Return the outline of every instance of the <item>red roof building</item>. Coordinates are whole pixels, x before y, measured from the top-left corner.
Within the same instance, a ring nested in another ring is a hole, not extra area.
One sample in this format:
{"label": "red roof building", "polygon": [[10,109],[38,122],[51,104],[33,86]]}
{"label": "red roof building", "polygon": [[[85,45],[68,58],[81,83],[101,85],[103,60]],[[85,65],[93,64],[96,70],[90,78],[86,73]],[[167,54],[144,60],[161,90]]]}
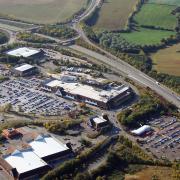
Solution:
{"label": "red roof building", "polygon": [[21,135],[21,134],[17,129],[11,128],[7,128],[9,129],[4,129],[2,132],[2,136],[3,136],[8,139],[12,139],[13,138]]}

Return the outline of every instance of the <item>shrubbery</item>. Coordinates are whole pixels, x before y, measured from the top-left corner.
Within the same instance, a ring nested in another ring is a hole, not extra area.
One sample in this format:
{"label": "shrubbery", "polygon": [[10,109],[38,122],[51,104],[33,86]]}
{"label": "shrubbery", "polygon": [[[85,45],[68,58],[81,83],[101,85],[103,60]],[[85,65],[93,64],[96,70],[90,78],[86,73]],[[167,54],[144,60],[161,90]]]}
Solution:
{"label": "shrubbery", "polygon": [[26,41],[32,43],[54,43],[55,41],[49,39],[43,38],[37,35],[29,33],[19,33],[17,36],[18,39],[24,41]]}
{"label": "shrubbery", "polygon": [[[69,179],[73,179],[74,176],[81,170],[86,166],[85,164],[88,160],[92,158],[94,154],[101,150],[103,144],[106,144],[106,141],[101,141],[103,142],[99,143],[93,147],[88,149],[84,151],[78,156],[76,158],[65,162],[58,167],[46,174],[42,179],[43,180],[50,180],[55,179],[60,180]],[[82,177],[81,175],[80,177]]]}
{"label": "shrubbery", "polygon": [[77,35],[77,32],[74,30],[68,27],[61,25],[58,25],[54,26],[45,26],[35,31],[38,33],[39,33],[47,35],[58,38],[63,39],[68,39],[73,37]]}
{"label": "shrubbery", "polygon": [[8,38],[5,33],[1,32],[0,33],[0,44],[6,43],[8,40]]}
{"label": "shrubbery", "polygon": [[76,121],[70,120],[61,120],[63,121],[59,121],[55,122],[57,121],[51,122],[51,121],[44,123],[44,126],[49,132],[54,133],[60,134],[64,134],[66,130],[71,129],[71,128],[79,126],[81,121],[77,120]]}
{"label": "shrubbery", "polygon": [[159,96],[149,89],[142,89],[140,90],[141,94],[140,99],[138,103],[134,105],[129,109],[127,109],[119,113],[117,117],[120,123],[129,128],[139,127],[141,125],[145,124],[147,120],[151,118],[152,117],[167,114],[171,114],[176,108],[172,105],[164,100],[163,98]]}

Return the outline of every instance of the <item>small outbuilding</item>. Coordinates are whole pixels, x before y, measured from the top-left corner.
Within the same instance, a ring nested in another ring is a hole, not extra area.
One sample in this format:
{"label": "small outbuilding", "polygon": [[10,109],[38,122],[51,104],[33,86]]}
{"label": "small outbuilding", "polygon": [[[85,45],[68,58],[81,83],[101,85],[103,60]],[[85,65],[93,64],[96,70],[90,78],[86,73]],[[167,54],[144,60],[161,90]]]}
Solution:
{"label": "small outbuilding", "polygon": [[143,125],[143,126],[135,130],[132,130],[131,132],[133,135],[140,136],[148,132],[152,131],[152,128],[148,125]]}
{"label": "small outbuilding", "polygon": [[29,64],[24,64],[13,68],[12,71],[16,76],[26,76],[35,75],[38,71],[37,67],[33,66]]}
{"label": "small outbuilding", "polygon": [[93,128],[97,130],[101,130],[106,128],[110,126],[109,119],[104,117],[105,116],[97,116],[90,118],[88,122],[88,125]]}
{"label": "small outbuilding", "polygon": [[17,137],[17,136],[21,136],[21,134],[17,129],[11,128],[6,129],[2,130],[2,136],[7,139],[11,139]]}

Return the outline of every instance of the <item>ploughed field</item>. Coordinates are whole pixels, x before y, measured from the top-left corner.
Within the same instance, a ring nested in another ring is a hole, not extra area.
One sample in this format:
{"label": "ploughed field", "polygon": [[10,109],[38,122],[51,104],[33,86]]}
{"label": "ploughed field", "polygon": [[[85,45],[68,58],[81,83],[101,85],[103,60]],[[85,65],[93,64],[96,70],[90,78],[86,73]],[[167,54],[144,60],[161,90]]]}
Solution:
{"label": "ploughed field", "polygon": [[25,21],[27,21],[35,23],[44,23],[42,24],[54,23],[64,21],[69,18],[83,7],[85,7],[87,3],[87,0],[0,0],[0,13],[1,15],[5,15]]}
{"label": "ploughed field", "polygon": [[134,8],[137,2],[137,0],[105,0],[100,10],[93,15],[88,21],[88,24],[97,29],[106,29],[110,30],[123,29],[125,26],[127,22],[129,16],[134,10]]}
{"label": "ploughed field", "polygon": [[153,54],[152,54],[151,58],[152,58],[154,64],[154,68],[159,72],[166,73],[172,75],[180,76],[180,43],[175,45],[174,45],[164,49],[160,50],[157,52]]}

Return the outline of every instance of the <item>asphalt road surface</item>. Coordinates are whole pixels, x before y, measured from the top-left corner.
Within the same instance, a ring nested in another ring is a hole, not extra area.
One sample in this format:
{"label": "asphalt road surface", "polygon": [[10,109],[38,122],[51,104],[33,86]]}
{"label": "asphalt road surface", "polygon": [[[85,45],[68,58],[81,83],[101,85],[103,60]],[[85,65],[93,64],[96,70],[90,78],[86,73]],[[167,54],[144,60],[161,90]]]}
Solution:
{"label": "asphalt road surface", "polygon": [[[82,38],[89,44],[100,50],[104,55],[101,54],[87,49],[77,45],[74,45],[68,46],[72,49],[80,52],[92,57],[96,59],[102,63],[104,63],[110,67],[113,70],[118,73],[123,74],[131,79],[136,82],[146,87],[148,87],[155,91],[157,93],[162,96],[167,100],[175,105],[180,109],[180,101],[179,97],[176,93],[164,86],[160,84],[153,79],[148,76],[135,68],[122,60],[114,56],[108,52],[102,49],[96,45],[91,42],[86,36],[82,29],[79,25],[79,22],[85,18],[93,12],[95,8],[99,5],[100,1],[101,0],[92,0],[90,5],[87,11],[79,17],[77,22],[74,23],[74,27]],[[12,44],[16,39],[16,35],[11,31],[5,30],[9,33],[10,37],[8,44]],[[56,38],[53,38],[54,41],[55,39],[58,43],[60,40]],[[49,37],[45,36],[50,39],[53,37]]]}
{"label": "asphalt road surface", "polygon": [[9,39],[8,42],[5,43],[0,45],[1,46],[12,44],[16,41],[16,37],[15,32],[13,32],[10,30],[2,28],[0,28],[0,30],[5,31],[3,32],[7,33]]}
{"label": "asphalt road surface", "polygon": [[156,81],[145,74],[138,70],[121,60],[108,53],[105,54],[107,55],[102,55],[98,53],[85,48],[77,45],[71,45],[70,48],[92,57],[100,61],[101,62],[106,64],[111,67],[118,73],[124,73],[125,75],[126,76],[144,86],[150,88],[160,95],[164,97],[167,100],[175,105],[179,108],[180,108],[180,100],[178,100],[178,95],[171,90],[164,86],[156,82]]}

